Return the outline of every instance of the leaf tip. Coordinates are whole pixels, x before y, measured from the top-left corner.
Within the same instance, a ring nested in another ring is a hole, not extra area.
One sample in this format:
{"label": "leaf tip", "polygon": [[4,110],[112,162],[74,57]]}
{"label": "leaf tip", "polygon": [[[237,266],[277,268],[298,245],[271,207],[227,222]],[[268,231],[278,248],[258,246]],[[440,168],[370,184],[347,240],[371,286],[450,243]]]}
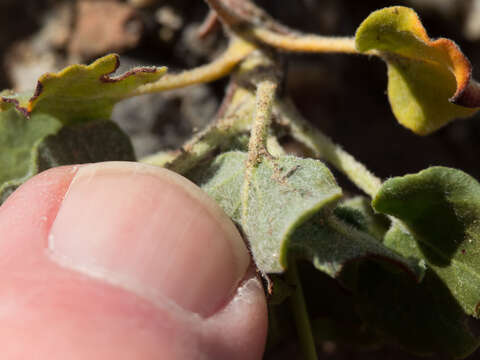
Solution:
{"label": "leaf tip", "polygon": [[480,84],[474,80],[469,77],[469,81],[465,83],[465,84],[461,89],[457,89],[457,92],[448,100],[452,103],[463,107],[474,108],[480,107]]}

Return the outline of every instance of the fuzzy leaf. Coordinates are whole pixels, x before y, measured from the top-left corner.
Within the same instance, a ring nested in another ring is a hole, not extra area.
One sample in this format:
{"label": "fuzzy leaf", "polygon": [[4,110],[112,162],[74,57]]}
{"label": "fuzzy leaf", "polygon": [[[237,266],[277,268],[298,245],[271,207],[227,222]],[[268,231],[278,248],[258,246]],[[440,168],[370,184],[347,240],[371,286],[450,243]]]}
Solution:
{"label": "fuzzy leaf", "polygon": [[166,68],[147,67],[135,68],[122,75],[115,77],[109,76],[119,68],[119,55],[111,54],[97,60],[90,65],[72,65],[57,73],[47,73],[39,78],[35,91],[30,97],[28,93],[16,94],[9,92],[0,92],[0,112],[14,106],[27,117],[35,113],[45,113],[55,117],[65,124],[92,120],[107,119],[111,118],[111,113],[115,103],[125,98],[142,85],[158,80],[166,72]]}
{"label": "fuzzy leaf", "polygon": [[366,232],[378,240],[383,242],[384,237],[390,226],[390,222],[386,216],[374,212],[370,200],[362,196],[357,196],[341,202],[335,209],[334,213],[338,218],[351,225],[359,230]]}
{"label": "fuzzy leaf", "polygon": [[[203,166],[187,176],[202,187],[225,211],[241,228],[249,240],[255,261],[260,270],[265,273],[279,273],[285,271],[287,252],[292,252],[298,257],[312,261],[315,267],[333,277],[337,276],[345,263],[357,259],[370,257],[387,259],[414,273],[417,278],[421,278],[423,269],[418,268],[416,260],[408,261],[384,246],[376,239],[371,236],[337,220],[325,221],[321,209],[328,208],[342,194],[330,172],[320,161],[309,159],[302,159],[291,156],[284,156],[274,160],[264,159],[254,172],[247,202],[241,198],[247,154],[241,152],[229,152],[219,156],[207,167]],[[241,216],[246,206],[247,216]]]}
{"label": "fuzzy leaf", "polygon": [[[369,259],[383,260],[409,272],[413,277],[419,281],[423,278],[424,268],[415,257],[403,257],[382,244],[379,240],[367,233],[352,226],[333,215],[324,216],[323,214],[318,214],[295,230],[291,237],[289,248],[297,257],[311,261],[317,269],[334,278],[338,278],[347,287],[351,287],[350,283],[341,277],[341,273],[345,266],[356,260]],[[362,220],[363,224],[367,220]]]}
{"label": "fuzzy leaf", "polygon": [[400,123],[414,132],[421,135],[429,134],[456,118],[468,117],[478,110],[476,107],[480,106],[480,87],[471,77],[471,64],[453,41],[443,38],[434,40],[430,39],[417,14],[411,9],[400,6],[394,6],[373,12],[358,28],[355,39],[357,49],[361,52],[376,50],[388,65],[388,95],[393,113]]}
{"label": "fuzzy leaf", "polygon": [[[402,221],[405,227],[398,223],[387,235],[384,243],[406,256],[414,256],[423,258],[442,281],[467,314],[480,318],[480,185],[475,179],[459,170],[442,167],[433,167],[415,174],[391,179],[385,182],[373,201],[374,209],[382,213],[392,215]],[[400,237],[401,233],[410,235]]]}
{"label": "fuzzy leaf", "polygon": [[287,265],[287,244],[291,234],[297,227],[324,206],[338,199],[341,195],[341,191],[327,167],[320,161],[309,159],[302,159],[291,156],[283,156],[277,159],[264,159],[254,170],[248,192],[248,199],[242,200],[241,191],[243,184],[247,154],[240,152],[230,152],[218,156],[210,166],[209,170],[199,178],[194,179],[202,188],[220,204],[227,214],[240,224],[250,243],[254,259],[259,269],[265,273],[282,273]]}
{"label": "fuzzy leaf", "polygon": [[113,121],[105,120],[93,121],[87,123],[64,126],[57,134],[48,136],[39,144],[38,149],[37,163],[40,171],[55,167],[73,164],[81,164],[108,161],[135,161],[135,157],[133,147],[128,136]]}
{"label": "fuzzy leaf", "polygon": [[12,108],[0,113],[0,204],[4,201],[17,187],[34,175],[49,168],[63,165],[115,160],[135,160],[132,146],[128,138],[113,122],[107,121],[91,122],[83,124],[64,126],[57,119],[45,114],[33,114],[29,120]]}
{"label": "fuzzy leaf", "polygon": [[45,114],[35,114],[28,120],[13,108],[0,113],[0,203],[19,185],[38,172],[35,162],[36,155],[36,151],[40,142],[49,135],[54,134],[60,129],[62,125],[57,119]]}

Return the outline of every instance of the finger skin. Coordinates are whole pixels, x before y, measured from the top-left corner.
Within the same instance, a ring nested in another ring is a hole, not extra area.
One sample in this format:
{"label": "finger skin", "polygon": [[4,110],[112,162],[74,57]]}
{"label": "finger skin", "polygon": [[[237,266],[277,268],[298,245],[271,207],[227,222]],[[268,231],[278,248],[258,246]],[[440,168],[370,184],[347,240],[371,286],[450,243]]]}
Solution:
{"label": "finger skin", "polygon": [[261,359],[265,341],[267,320],[265,299],[262,288],[254,273],[250,272],[231,299],[214,315],[204,318],[170,304],[155,305],[127,291],[62,267],[51,261],[46,252],[49,231],[64,196],[76,172],[77,167],[63,167],[47,171],[30,180],[14,193],[0,208],[0,344],[3,359],[139,359]]}

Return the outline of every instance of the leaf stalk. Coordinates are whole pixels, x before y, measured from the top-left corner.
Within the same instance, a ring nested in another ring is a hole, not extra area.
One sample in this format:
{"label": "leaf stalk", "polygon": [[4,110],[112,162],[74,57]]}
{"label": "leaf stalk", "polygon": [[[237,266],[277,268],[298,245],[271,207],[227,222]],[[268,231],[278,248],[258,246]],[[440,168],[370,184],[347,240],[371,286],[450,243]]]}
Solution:
{"label": "leaf stalk", "polygon": [[237,64],[256,49],[255,45],[238,37],[234,37],[229,46],[223,54],[212,62],[202,66],[176,74],[167,74],[157,81],[153,83],[146,84],[138,88],[133,92],[129,94],[129,97],[160,92],[170,90],[181,88],[197,84],[211,82],[219,79],[231,73]]}
{"label": "leaf stalk", "polygon": [[285,34],[278,33],[262,27],[256,27],[251,30],[252,35],[263,43],[281,50],[292,52],[325,53],[335,53],[360,54],[355,47],[355,39],[352,37],[334,37],[314,35],[297,33]]}

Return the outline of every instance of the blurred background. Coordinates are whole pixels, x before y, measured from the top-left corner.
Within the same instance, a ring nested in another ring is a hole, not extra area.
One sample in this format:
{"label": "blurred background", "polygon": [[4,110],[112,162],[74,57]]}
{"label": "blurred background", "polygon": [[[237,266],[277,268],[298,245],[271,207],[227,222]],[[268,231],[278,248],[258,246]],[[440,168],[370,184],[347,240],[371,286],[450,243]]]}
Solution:
{"label": "blurred background", "polygon": [[[208,11],[206,4],[201,0],[0,0],[0,89],[9,88],[19,91],[34,88],[38,77],[45,72],[56,71],[72,63],[87,63],[107,53],[114,52],[121,54],[122,70],[139,65],[167,65],[172,72],[194,67],[212,60],[225,48],[226,40],[220,28],[200,40],[198,30]],[[286,88],[305,117],[314,123],[379,176],[383,178],[415,172],[432,165],[441,165],[459,168],[480,179],[480,166],[477,161],[480,150],[480,115],[466,120],[459,120],[432,135],[422,138],[397,124],[391,112],[386,94],[386,67],[379,59],[362,56],[332,55],[285,55],[287,67]],[[353,35],[358,25],[372,11],[386,6],[401,5],[412,7],[417,11],[431,37],[447,37],[457,42],[473,65],[474,77],[480,80],[480,0],[410,0],[406,1],[354,0],[256,0],[257,4],[264,8],[279,21],[295,29],[325,35]],[[213,117],[221,100],[227,81],[223,79],[214,83],[128,100],[116,106],[113,118],[132,137],[138,158],[159,150],[176,148]],[[326,359],[414,359],[408,356],[389,351],[360,356],[353,353],[326,350]]]}

